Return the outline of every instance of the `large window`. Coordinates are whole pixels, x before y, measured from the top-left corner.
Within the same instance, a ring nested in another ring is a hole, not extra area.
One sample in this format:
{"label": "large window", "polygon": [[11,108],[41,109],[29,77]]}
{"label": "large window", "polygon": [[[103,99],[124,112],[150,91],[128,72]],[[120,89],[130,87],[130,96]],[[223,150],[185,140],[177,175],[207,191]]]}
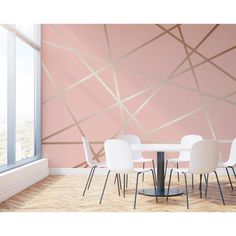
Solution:
{"label": "large window", "polygon": [[40,60],[40,25],[0,25],[0,111],[0,172],[16,167],[37,159],[41,157],[40,106],[40,69],[41,65]]}

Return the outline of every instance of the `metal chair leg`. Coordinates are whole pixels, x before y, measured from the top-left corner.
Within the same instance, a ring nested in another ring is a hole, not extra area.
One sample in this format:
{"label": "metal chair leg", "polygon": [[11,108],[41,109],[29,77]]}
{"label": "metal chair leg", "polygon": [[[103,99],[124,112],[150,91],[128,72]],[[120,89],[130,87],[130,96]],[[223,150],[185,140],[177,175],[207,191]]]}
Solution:
{"label": "metal chair leg", "polygon": [[216,171],[214,171],[217,181],[219,189],[221,196],[223,204],[224,206],[225,204],[225,203],[223,195],[220,184],[218,177],[218,175]]}
{"label": "metal chair leg", "polygon": [[[179,173],[177,171],[177,175],[178,181],[179,183]],[[178,162],[176,163],[177,169],[179,169],[179,167]]]}
{"label": "metal chair leg", "polygon": [[231,187],[232,191],[233,189],[233,187],[231,179],[229,173],[227,166],[225,169],[226,169],[227,174]]}
{"label": "metal chair leg", "polygon": [[[205,197],[207,197],[208,188],[208,184],[209,174],[209,172],[205,178],[206,178],[206,184],[205,193]],[[205,175],[204,174],[204,176],[205,176]]]}
{"label": "metal chair leg", "polygon": [[171,180],[173,169],[171,169],[169,179],[168,188],[167,192],[166,203],[168,201],[169,193],[170,188]]}
{"label": "metal chair leg", "polygon": [[82,196],[84,196],[89,182],[91,175],[93,171],[93,167],[94,168],[93,166],[91,169],[87,180],[86,183]]}
{"label": "metal chair leg", "polygon": [[118,194],[120,197],[120,190],[118,178],[118,174],[116,174],[117,184]]}
{"label": "metal chair leg", "polygon": [[136,209],[136,202],[137,196],[138,182],[140,171],[138,174],[137,172],[136,183],[135,195],[134,204],[134,209]]}
{"label": "metal chair leg", "polygon": [[154,191],[155,189],[156,202],[158,202],[157,192],[156,187],[156,183],[154,170],[152,168],[151,170],[153,179]]}
{"label": "metal chair leg", "polygon": [[[142,173],[142,181],[144,181],[144,173]],[[143,162],[143,169],[145,169],[145,162]]]}
{"label": "metal chair leg", "polygon": [[101,204],[105,190],[108,178],[111,171],[109,170],[107,174],[105,182],[102,193],[99,204]]}
{"label": "metal chair leg", "polygon": [[188,196],[188,192],[187,179],[186,173],[182,172],[184,176],[185,180],[186,196],[187,209],[189,209],[189,203]]}
{"label": "metal chair leg", "polygon": [[125,187],[126,185],[125,174],[123,176],[123,196],[125,199]]}
{"label": "metal chair leg", "polygon": [[88,184],[87,190],[89,190],[93,177],[95,172],[96,166],[93,168],[93,171],[91,175],[90,180]]}
{"label": "metal chair leg", "polygon": [[117,180],[118,176],[117,178],[117,174],[115,175],[114,184],[115,184]]}
{"label": "metal chair leg", "polygon": [[120,189],[121,191],[122,189],[122,187],[120,174],[118,174],[119,183]]}
{"label": "metal chair leg", "polygon": [[157,186],[156,173],[155,164],[154,160],[152,160],[153,172],[154,170],[155,183]]}
{"label": "metal chair leg", "polygon": [[128,188],[128,174],[126,174],[126,188]]}
{"label": "metal chair leg", "polygon": [[234,175],[236,179],[236,174],[233,166],[228,166],[228,168],[231,168],[234,174]]}
{"label": "metal chair leg", "polygon": [[200,174],[200,183],[199,188],[200,194],[200,198],[202,198],[202,174]]}
{"label": "metal chair leg", "polygon": [[192,173],[192,189],[194,189],[194,175]]}
{"label": "metal chair leg", "polygon": [[168,164],[168,160],[166,160],[165,171],[164,176],[164,180],[165,182],[167,172]]}

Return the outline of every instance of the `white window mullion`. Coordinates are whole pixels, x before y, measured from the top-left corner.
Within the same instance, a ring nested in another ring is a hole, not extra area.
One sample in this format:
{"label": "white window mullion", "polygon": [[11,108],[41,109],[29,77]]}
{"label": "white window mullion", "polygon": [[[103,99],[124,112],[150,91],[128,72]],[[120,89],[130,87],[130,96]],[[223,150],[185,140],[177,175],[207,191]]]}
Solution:
{"label": "white window mullion", "polygon": [[[39,50],[35,50],[35,125],[35,153],[38,159],[39,158],[41,157],[41,51]],[[41,46],[41,26],[39,25],[37,25],[35,31],[35,35],[36,43]]]}
{"label": "white window mullion", "polygon": [[8,31],[8,35],[7,56],[7,77],[8,81],[7,86],[7,95],[8,93],[7,102],[7,118],[8,116],[7,129],[8,136],[7,145],[7,151],[8,155],[7,162],[8,166],[11,166],[15,164],[15,159],[16,147],[15,149],[16,141],[15,143],[16,137],[16,36],[14,32],[12,31]]}

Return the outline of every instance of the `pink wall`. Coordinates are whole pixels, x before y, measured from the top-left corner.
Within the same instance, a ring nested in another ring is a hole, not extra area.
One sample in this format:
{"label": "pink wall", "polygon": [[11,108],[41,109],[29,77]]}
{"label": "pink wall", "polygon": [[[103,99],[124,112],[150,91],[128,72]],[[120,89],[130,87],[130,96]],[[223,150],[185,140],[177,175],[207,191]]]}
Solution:
{"label": "pink wall", "polygon": [[215,138],[221,142],[222,155],[225,160],[229,153],[230,143],[236,134],[236,25],[104,25],[43,25],[42,52],[42,132],[43,156],[49,159],[50,167],[86,167],[85,159],[81,143],[81,135],[87,136],[91,142],[94,154],[98,159],[103,160],[103,141],[123,133],[133,133],[141,136],[143,142],[179,142],[182,136],[188,134],[199,134],[206,138]]}

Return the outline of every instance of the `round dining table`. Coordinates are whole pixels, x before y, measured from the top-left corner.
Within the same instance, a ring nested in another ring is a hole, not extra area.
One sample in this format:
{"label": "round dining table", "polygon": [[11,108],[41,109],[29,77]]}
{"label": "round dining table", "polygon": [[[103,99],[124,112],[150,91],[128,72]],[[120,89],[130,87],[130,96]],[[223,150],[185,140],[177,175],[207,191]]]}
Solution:
{"label": "round dining table", "polygon": [[[148,196],[167,196],[167,189],[165,189],[165,152],[176,152],[189,151],[192,149],[189,147],[187,147],[180,144],[131,144],[131,149],[135,151],[148,152],[156,152],[157,154],[156,176],[157,182],[157,184],[156,193],[154,188],[143,189],[139,190],[139,194],[145,195]],[[169,195],[169,197],[173,196],[177,196],[183,194],[183,190],[182,190],[178,188],[170,188]]]}

